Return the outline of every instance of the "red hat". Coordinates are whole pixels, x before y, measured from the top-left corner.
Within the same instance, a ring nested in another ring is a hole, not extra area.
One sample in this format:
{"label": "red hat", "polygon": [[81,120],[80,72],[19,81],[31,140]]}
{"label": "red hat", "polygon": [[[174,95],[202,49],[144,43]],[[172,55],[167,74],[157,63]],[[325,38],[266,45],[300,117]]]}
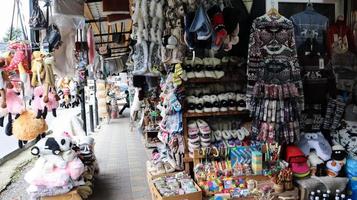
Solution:
{"label": "red hat", "polygon": [[294,145],[291,145],[286,148],[286,160],[290,165],[294,174],[304,174],[308,175],[308,173],[310,169],[307,163],[307,159],[304,154],[298,147]]}

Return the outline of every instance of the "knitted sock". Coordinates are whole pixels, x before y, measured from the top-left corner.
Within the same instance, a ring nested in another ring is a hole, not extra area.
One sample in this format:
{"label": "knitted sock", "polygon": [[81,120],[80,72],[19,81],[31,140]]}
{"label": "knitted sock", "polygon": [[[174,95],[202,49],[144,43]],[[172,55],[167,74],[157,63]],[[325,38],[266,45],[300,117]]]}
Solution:
{"label": "knitted sock", "polygon": [[334,99],[329,99],[326,110],[325,118],[323,124],[323,129],[327,130],[331,128],[330,127],[332,122],[332,117],[334,114],[335,109],[336,105],[336,100]]}
{"label": "knitted sock", "polygon": [[343,115],[345,106],[346,105],[341,98],[338,98],[336,102],[336,110],[335,108],[334,116],[331,127],[331,130],[336,130],[336,129],[339,125]]}

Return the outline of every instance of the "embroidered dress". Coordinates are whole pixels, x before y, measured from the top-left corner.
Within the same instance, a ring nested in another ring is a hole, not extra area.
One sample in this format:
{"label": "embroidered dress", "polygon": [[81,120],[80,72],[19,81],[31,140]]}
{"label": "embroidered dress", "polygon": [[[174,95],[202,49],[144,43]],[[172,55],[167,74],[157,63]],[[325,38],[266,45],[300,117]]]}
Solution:
{"label": "embroidered dress", "polygon": [[294,35],[294,31],[292,22],[282,16],[274,17],[264,15],[254,20],[250,37],[247,74],[248,78],[248,96],[251,97],[251,114],[254,119],[253,128],[253,134],[257,140],[270,142],[293,143],[299,134],[299,121],[301,109],[301,104],[303,103],[302,90],[302,85],[300,73],[300,68],[298,63]]}

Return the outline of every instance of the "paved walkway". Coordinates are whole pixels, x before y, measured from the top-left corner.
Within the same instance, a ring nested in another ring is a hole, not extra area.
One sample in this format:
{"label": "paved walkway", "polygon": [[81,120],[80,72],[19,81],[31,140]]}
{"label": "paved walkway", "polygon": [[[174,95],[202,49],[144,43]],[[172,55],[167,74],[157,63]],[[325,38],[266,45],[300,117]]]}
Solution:
{"label": "paved walkway", "polygon": [[147,153],[144,147],[141,134],[135,131],[131,132],[129,124],[129,117],[114,120],[108,125],[104,125],[101,131],[94,136],[96,141],[95,152],[99,163],[100,173],[94,184],[95,183],[93,195],[89,200],[149,200],[151,197],[146,179],[146,162],[148,159]]}

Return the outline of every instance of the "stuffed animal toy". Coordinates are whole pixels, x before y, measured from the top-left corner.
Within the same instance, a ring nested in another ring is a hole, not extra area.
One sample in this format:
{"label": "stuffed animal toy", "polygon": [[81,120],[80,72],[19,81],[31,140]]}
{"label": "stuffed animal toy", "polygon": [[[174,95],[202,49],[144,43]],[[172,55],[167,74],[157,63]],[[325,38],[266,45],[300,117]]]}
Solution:
{"label": "stuffed animal toy", "polygon": [[6,135],[10,136],[13,135],[13,128],[12,130],[13,122],[13,116],[14,114],[16,119],[25,109],[24,102],[16,88],[11,88],[13,89],[7,89],[6,93],[7,99],[6,97],[7,111],[3,110],[3,114],[8,113],[8,122],[6,126],[5,131]]}
{"label": "stuffed animal toy", "polygon": [[6,66],[4,70],[9,71],[18,71],[19,75],[20,75],[20,79],[24,84],[28,83],[29,75],[32,72],[27,68],[29,67],[28,58],[28,50],[30,49],[29,45],[23,42],[14,42],[9,45],[8,48],[9,49],[15,53],[13,55],[9,53],[9,56],[8,60],[11,60],[8,66]]}
{"label": "stuffed animal toy", "polygon": [[1,57],[0,58],[0,126],[3,127],[3,122],[5,117],[8,113],[6,101],[6,96],[7,82],[8,78],[6,73],[7,72],[3,71],[3,67],[5,66],[6,62],[5,58]]}
{"label": "stuffed animal toy", "polygon": [[36,113],[32,111],[28,110],[26,110],[16,119],[14,120],[12,130],[13,135],[19,140],[19,147],[22,148],[24,143],[25,145],[27,141],[29,141],[37,138],[39,139],[45,136],[45,132],[48,128],[46,122],[43,118],[36,118]]}
{"label": "stuffed animal toy", "polygon": [[[55,79],[54,77],[53,68],[55,68],[55,59],[53,55],[51,54],[47,54],[44,59],[44,78],[43,82],[45,87],[45,91],[43,99],[46,104],[49,100],[49,98],[48,96],[51,89],[55,92]],[[55,95],[57,102],[59,99],[59,98],[57,94]]]}
{"label": "stuffed animal toy", "polygon": [[44,92],[44,86],[39,86],[35,88],[34,89],[34,94],[32,106],[33,112],[34,110],[37,114],[37,118],[42,118],[46,119],[47,113],[48,110],[52,111],[53,116],[55,117],[57,116],[56,111],[56,110],[58,107],[58,102],[56,99],[54,92],[50,91],[48,95],[49,99],[50,100],[46,103],[45,104],[43,100]]}
{"label": "stuffed animal toy", "polygon": [[318,132],[314,133],[306,133],[302,135],[298,144],[298,146],[307,157],[309,155],[311,150],[315,148],[316,153],[322,160],[326,161],[330,159],[331,158],[332,150],[330,145],[326,139],[324,137],[321,132]]}
{"label": "stuffed animal toy", "polygon": [[76,153],[72,150],[73,144],[71,139],[65,132],[64,134],[52,136],[43,138],[31,149],[31,153],[36,156],[40,156],[40,158],[36,161],[35,165],[25,176],[25,180],[32,185],[39,186],[43,186],[49,188],[66,186],[74,181],[78,180],[84,171],[84,166],[80,159],[78,158]]}
{"label": "stuffed animal toy", "polygon": [[40,51],[35,51],[32,53],[32,57],[31,68],[32,76],[31,83],[32,87],[36,87],[40,85],[42,85],[42,80],[44,76],[43,63],[44,54]]}

